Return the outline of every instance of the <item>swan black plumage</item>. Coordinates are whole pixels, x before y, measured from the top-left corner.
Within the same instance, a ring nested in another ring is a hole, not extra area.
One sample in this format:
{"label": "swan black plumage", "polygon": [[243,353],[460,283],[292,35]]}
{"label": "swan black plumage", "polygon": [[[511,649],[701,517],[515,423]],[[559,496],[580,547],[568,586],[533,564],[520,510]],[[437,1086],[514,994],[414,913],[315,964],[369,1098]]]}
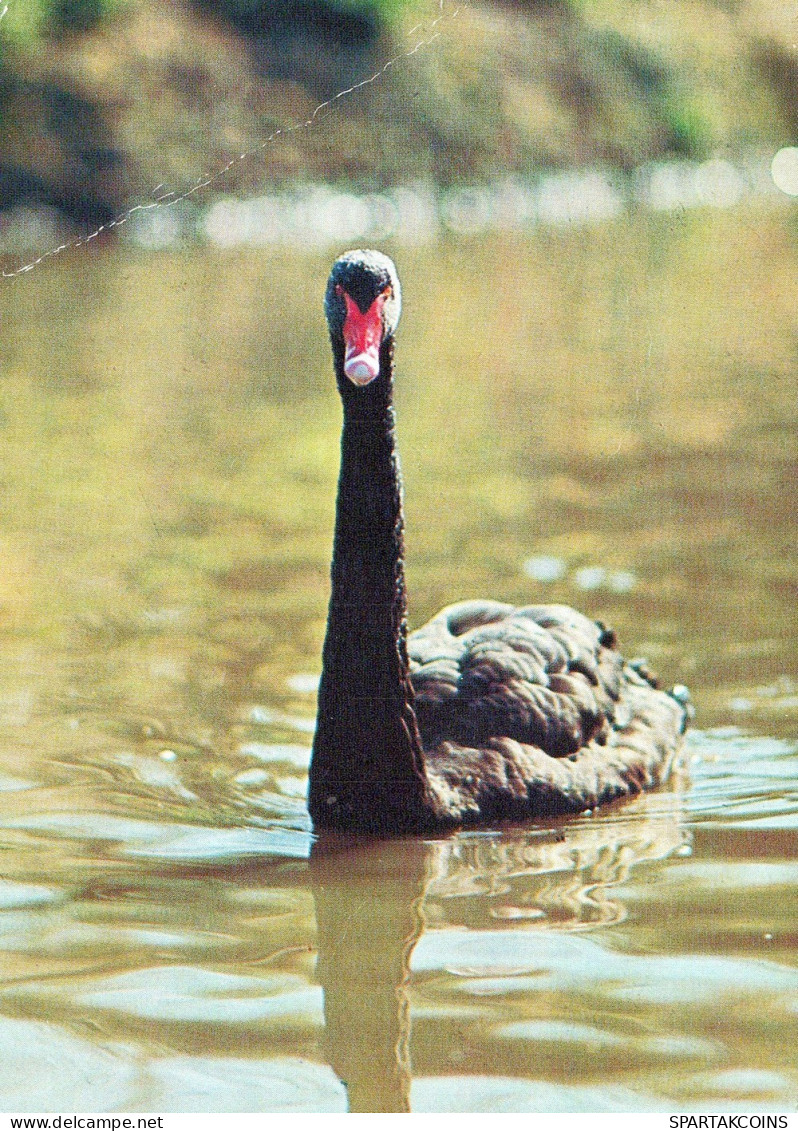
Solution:
{"label": "swan black plumage", "polygon": [[331,576],[332,586],[309,782],[309,808],[315,827],[388,834],[579,812],[635,794],[667,778],[690,712],[686,689],[661,692],[643,663],[627,664],[616,650],[613,632],[576,611],[561,605],[517,607],[489,600],[470,600],[449,607],[407,637],[402,499],[392,399],[394,338],[401,307],[400,285],[392,260],[375,251],[352,251],[335,261],[327,286],[325,304],[338,389],[343,403],[341,462]]}

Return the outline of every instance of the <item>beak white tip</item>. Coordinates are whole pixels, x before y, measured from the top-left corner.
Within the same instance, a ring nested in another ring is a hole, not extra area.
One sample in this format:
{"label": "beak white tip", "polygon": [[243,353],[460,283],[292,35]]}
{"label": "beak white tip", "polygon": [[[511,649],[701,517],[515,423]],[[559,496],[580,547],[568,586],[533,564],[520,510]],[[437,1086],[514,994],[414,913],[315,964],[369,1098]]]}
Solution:
{"label": "beak white tip", "polygon": [[344,372],[347,378],[357,385],[362,386],[367,385],[379,375],[379,358],[369,353],[361,353],[345,360],[344,367]]}

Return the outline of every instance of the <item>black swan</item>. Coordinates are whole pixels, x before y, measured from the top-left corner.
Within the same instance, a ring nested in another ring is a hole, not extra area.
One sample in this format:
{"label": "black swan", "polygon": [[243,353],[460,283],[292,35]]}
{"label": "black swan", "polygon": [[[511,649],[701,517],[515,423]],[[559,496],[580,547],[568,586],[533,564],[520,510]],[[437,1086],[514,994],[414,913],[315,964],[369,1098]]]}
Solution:
{"label": "black swan", "polygon": [[343,404],[342,451],[331,576],[332,586],[309,782],[309,811],[316,827],[385,835],[582,812],[663,782],[678,751],[690,708],[686,688],[662,692],[642,662],[626,663],[617,651],[613,632],[564,605],[516,607],[490,600],[471,600],[448,607],[407,637],[402,498],[392,399],[394,336],[400,313],[400,285],[392,260],[375,251],[352,251],[334,263],[324,297],[338,388]]}

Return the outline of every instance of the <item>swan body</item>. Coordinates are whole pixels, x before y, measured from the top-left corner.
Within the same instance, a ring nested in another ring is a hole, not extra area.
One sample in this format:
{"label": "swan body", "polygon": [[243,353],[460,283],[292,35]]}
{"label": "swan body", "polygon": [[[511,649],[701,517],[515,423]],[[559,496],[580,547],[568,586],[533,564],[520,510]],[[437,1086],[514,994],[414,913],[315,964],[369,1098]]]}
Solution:
{"label": "swan body", "polygon": [[339,258],[332,268],[325,301],[337,382],[344,410],[330,605],[309,786],[309,809],[315,825],[384,835],[581,812],[657,785],[667,777],[680,746],[690,709],[686,688],[661,692],[643,662],[624,662],[611,631],[568,607],[557,605],[514,606],[479,599],[448,606],[417,631],[407,636],[402,499],[392,399],[394,337],[402,302],[394,263],[378,252],[353,251]]}

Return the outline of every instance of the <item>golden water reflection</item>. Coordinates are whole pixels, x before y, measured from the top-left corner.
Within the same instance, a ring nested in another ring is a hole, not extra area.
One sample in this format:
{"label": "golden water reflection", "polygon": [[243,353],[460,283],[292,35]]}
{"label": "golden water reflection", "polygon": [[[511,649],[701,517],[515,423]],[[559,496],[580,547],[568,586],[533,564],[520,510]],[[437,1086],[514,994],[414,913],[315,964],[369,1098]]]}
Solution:
{"label": "golden water reflection", "polygon": [[[193,839],[180,828],[120,818],[93,821],[42,819],[10,822],[24,837],[37,878],[84,870],[80,890],[41,882],[5,881],[0,891],[5,962],[2,1004],[8,1053],[5,1086],[22,1093],[14,1107],[25,1111],[38,1059],[60,1057],[89,1044],[116,1068],[114,1105],[143,1110],[180,1110],[177,1067],[195,1062],[197,1081],[223,1090],[207,1102],[252,1103],[265,1067],[280,1110],[291,1103],[291,1086],[279,1075],[290,1057],[303,1064],[325,1100],[311,1090],[295,1101],[310,1108],[320,1102],[362,1111],[409,1111],[412,1075],[411,1022],[427,1073],[446,1075],[452,1034],[498,1060],[489,1075],[507,1073],[538,1024],[556,1077],[557,1025],[579,1043],[584,1022],[565,1022],[557,999],[569,980],[590,978],[601,947],[571,951],[567,938],[599,925],[623,922],[624,907],[613,891],[639,866],[666,859],[686,845],[679,793],[661,793],[613,820],[495,833],[458,835],[443,841],[368,842],[338,837],[315,842],[309,864],[300,856],[284,856],[267,830],[195,828]],[[65,1093],[53,1106],[70,1107],[85,1086],[95,1095],[91,1072],[59,1079]],[[624,1039],[624,1057],[637,1041],[642,1061],[656,1041],[636,1037],[634,1025]],[[254,1079],[245,1088],[237,1078],[241,1060],[252,1062]],[[345,1085],[346,1093],[321,1069],[320,1053]],[[217,1060],[209,1083],[203,1066]],[[603,962],[625,964],[607,952]],[[233,1102],[231,1080],[242,1095]]]}
{"label": "golden water reflection", "polygon": [[[0,887],[3,965],[0,1086],[11,1110],[77,1110],[90,1097],[93,1110],[189,1110],[673,1110],[703,1102],[773,1109],[786,1105],[794,1087],[794,1020],[798,975],[790,963],[797,858],[774,861],[771,844],[762,859],[713,858],[711,835],[696,861],[688,807],[689,785],[684,781],[611,813],[570,822],[455,835],[440,841],[325,838],[310,845],[306,832],[264,827],[178,825],[160,820],[49,812],[4,820],[4,855],[17,869]],[[767,1071],[750,1068],[751,1048],[768,1057]],[[64,1069],[55,1076],[44,1069],[54,1061]]]}
{"label": "golden water reflection", "polygon": [[787,215],[751,210],[629,221],[587,231],[394,249],[407,295],[398,360],[400,439],[406,477],[411,621],[416,625],[446,602],[481,594],[512,601],[568,601],[615,625],[629,654],[647,654],[666,680],[690,684],[698,712],[679,781],[629,806],[572,821],[388,843],[312,838],[304,798],[324,619],[340,423],[320,305],[327,260],[276,253],[64,256],[4,289],[0,372],[0,1106],[9,1111],[662,1110],[791,1110],[798,1094],[795,1066],[798,765],[794,615],[792,259]]}

